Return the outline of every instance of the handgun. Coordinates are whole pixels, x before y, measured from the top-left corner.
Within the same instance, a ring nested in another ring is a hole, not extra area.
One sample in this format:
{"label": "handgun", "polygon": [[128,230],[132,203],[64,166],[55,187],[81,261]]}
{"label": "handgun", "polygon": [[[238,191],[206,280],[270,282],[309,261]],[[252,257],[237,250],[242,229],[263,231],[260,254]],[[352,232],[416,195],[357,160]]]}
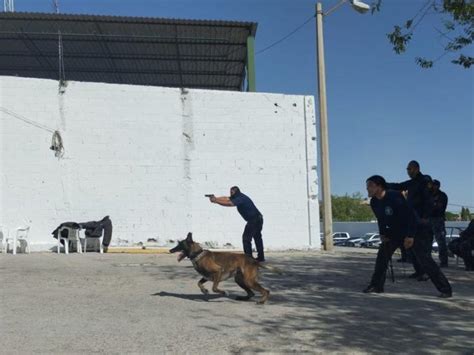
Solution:
{"label": "handgun", "polygon": [[204,196],[208,198],[212,197],[215,195],[213,194],[205,194]]}

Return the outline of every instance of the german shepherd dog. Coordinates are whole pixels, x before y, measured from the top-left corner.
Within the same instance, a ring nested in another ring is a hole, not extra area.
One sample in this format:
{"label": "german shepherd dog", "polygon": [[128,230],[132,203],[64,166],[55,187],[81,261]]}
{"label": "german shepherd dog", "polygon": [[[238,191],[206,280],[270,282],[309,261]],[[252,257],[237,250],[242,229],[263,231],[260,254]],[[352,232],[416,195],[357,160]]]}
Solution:
{"label": "german shepherd dog", "polygon": [[178,261],[180,261],[187,257],[191,260],[196,271],[203,276],[198,283],[199,288],[203,294],[208,294],[208,290],[203,286],[208,280],[213,282],[212,291],[219,294],[226,294],[226,292],[217,288],[220,282],[234,276],[235,282],[243,289],[247,292],[247,296],[237,296],[236,300],[249,300],[255,295],[252,290],[260,292],[263,296],[256,304],[264,304],[269,297],[270,292],[261,286],[257,281],[259,268],[263,268],[277,273],[281,273],[278,269],[260,263],[247,255],[229,252],[212,252],[201,248],[200,244],[194,242],[192,238],[192,233],[188,233],[187,238],[177,243],[179,244],[168,252],[173,253],[179,252]]}

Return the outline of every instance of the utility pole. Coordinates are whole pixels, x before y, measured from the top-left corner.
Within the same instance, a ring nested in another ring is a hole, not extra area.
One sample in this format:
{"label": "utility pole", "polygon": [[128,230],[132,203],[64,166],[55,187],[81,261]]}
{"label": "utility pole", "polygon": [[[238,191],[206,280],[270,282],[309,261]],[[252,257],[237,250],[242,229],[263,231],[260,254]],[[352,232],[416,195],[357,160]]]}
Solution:
{"label": "utility pole", "polygon": [[323,18],[322,3],[316,3],[316,21],[317,43],[318,78],[319,109],[320,129],[320,141],[321,163],[322,184],[323,206],[323,221],[324,249],[330,252],[333,248],[332,231],[332,206],[331,199],[330,176],[329,148],[328,139],[328,129],[327,108],[326,89],[325,66],[324,54],[323,31]]}
{"label": "utility pole", "polygon": [[14,12],[14,0],[4,0],[4,12]]}
{"label": "utility pole", "polygon": [[53,8],[56,14],[59,14],[59,0],[53,0]]}
{"label": "utility pole", "polygon": [[337,4],[324,13],[320,2],[316,4],[316,21],[317,43],[317,54],[318,68],[317,66],[318,82],[319,110],[320,128],[320,147],[322,184],[323,206],[324,249],[328,251],[333,250],[333,243],[332,236],[333,232],[332,225],[332,204],[331,199],[330,176],[329,148],[328,139],[328,126],[327,109],[326,86],[324,50],[323,23],[324,18],[349,1],[355,11],[362,14],[367,13],[370,9],[369,5],[360,0],[340,0]]}

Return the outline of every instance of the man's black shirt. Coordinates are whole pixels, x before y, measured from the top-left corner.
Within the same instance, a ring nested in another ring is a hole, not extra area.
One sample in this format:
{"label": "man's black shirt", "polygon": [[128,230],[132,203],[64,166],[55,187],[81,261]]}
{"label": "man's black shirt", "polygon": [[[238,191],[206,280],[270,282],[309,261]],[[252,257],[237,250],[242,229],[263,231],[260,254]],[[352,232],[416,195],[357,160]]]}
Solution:
{"label": "man's black shirt", "polygon": [[420,172],[417,176],[411,179],[401,183],[388,183],[387,188],[392,190],[403,191],[408,190],[407,201],[408,205],[414,210],[416,217],[420,218],[427,219],[432,216],[433,202],[433,197],[428,187],[428,178]]}
{"label": "man's black shirt", "polygon": [[261,216],[261,214],[252,201],[249,197],[242,193],[239,192],[230,197],[230,199],[240,214],[247,222],[252,220],[256,218],[257,216]]}
{"label": "man's black shirt", "polygon": [[445,212],[447,207],[448,199],[447,195],[443,191],[439,190],[437,192],[433,194],[433,206],[432,217],[439,218],[445,218]]}
{"label": "man's black shirt", "polygon": [[383,199],[371,198],[370,203],[372,209],[377,219],[379,228],[379,233],[384,236],[395,239],[395,238],[400,239],[407,237],[415,237],[415,218],[414,213],[401,193],[397,191],[386,190]]}

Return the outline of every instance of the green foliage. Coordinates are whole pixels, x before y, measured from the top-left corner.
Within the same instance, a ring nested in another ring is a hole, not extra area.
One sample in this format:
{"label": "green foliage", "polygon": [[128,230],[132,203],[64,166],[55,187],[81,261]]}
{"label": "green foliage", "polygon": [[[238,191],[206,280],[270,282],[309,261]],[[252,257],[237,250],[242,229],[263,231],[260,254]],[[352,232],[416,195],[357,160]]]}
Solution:
{"label": "green foliage", "polygon": [[[422,22],[426,15],[435,15],[439,17],[440,21],[443,25],[444,31],[434,28],[438,33],[438,37],[446,42],[444,46],[444,53],[434,60],[418,57],[415,60],[418,65],[423,68],[432,68],[435,62],[443,57],[447,54],[453,54],[459,51],[464,50],[474,42],[474,0],[439,0],[440,4],[435,0],[427,0],[414,16],[406,21],[404,25],[395,25],[393,32],[387,34],[389,41],[393,46],[393,49],[396,54],[403,54],[407,49],[408,45],[412,39],[416,28]],[[457,59],[450,60],[453,63],[459,65],[465,68],[470,68],[474,63],[474,57],[460,53]],[[383,0],[376,0],[372,5],[372,14],[380,11]]]}
{"label": "green foliage", "polygon": [[459,216],[458,214],[447,211],[445,214],[447,222],[448,221],[456,221]]}
{"label": "green foliage", "polygon": [[[332,196],[332,207],[333,219],[336,221],[370,221],[375,219],[375,218],[369,205],[365,202],[363,197],[361,193],[355,193],[350,196],[346,194],[345,196]],[[321,202],[320,205],[320,214],[322,218],[323,212],[323,207]]]}
{"label": "green foliage", "polygon": [[[368,202],[362,194],[360,192],[350,195],[347,194],[342,196],[333,195],[331,200],[332,204],[332,208],[333,220],[342,222],[351,221],[358,221],[362,222],[367,221],[371,221],[376,219]],[[460,214],[447,211],[445,213],[447,221],[456,221],[460,218],[464,221],[469,221],[474,218],[474,215],[471,214],[469,208],[462,207]],[[323,217],[323,205],[320,200],[319,207],[321,220]]]}
{"label": "green foliage", "polygon": [[433,66],[433,62],[432,60],[428,60],[424,58],[418,57],[415,59],[417,64],[423,68],[431,68]]}
{"label": "green foliage", "polygon": [[452,63],[457,64],[464,66],[464,68],[468,68],[472,65],[474,64],[474,57],[464,56],[465,55],[460,55],[460,57],[456,60],[452,60]]}
{"label": "green foliage", "polygon": [[462,207],[460,216],[462,221],[470,221],[471,219],[471,214],[469,208]]}
{"label": "green foliage", "polygon": [[400,26],[395,26],[394,32],[387,34],[387,36],[393,45],[393,47],[394,51],[398,54],[400,54],[406,51],[406,48],[408,43],[411,39],[412,38],[412,34],[411,33],[403,34]]}

